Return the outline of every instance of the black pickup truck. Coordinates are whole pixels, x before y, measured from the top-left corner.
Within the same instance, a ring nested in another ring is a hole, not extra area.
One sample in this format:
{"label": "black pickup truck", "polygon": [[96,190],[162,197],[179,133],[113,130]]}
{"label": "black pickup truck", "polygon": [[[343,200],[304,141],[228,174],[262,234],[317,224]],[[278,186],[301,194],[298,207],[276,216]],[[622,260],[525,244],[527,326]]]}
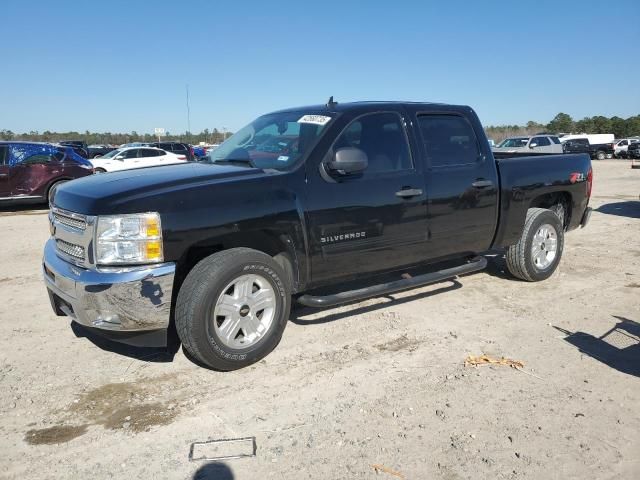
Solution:
{"label": "black pickup truck", "polygon": [[574,138],[563,143],[563,149],[564,153],[588,153],[592,159],[603,160],[608,157],[611,158],[614,156],[614,143],[596,144],[591,144],[587,138]]}
{"label": "black pickup truck", "polygon": [[[144,346],[165,343],[168,331],[176,332],[191,357],[215,369],[232,370],[248,365],[267,355],[280,341],[294,301],[307,306],[325,307],[433,283],[485,268],[487,260],[479,254],[494,249],[506,249],[506,263],[513,276],[526,281],[544,280],[554,272],[562,256],[565,232],[588,223],[592,173],[589,155],[522,156],[495,160],[476,113],[469,107],[422,103],[373,102],[338,104],[331,100],[325,105],[288,109],[261,116],[226,140],[206,162],[140,169],[95,176],[66,183],[57,190],[50,213],[51,238],[44,249],[43,274],[54,311],[120,341]],[[399,276],[408,269],[425,264],[433,266],[427,273]],[[346,285],[356,279],[357,288]]]}

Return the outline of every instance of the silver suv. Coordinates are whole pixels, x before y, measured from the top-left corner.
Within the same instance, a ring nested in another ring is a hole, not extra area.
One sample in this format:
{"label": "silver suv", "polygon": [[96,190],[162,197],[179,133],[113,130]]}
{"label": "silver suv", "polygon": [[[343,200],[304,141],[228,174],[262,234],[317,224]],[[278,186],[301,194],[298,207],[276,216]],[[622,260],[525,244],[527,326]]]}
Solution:
{"label": "silver suv", "polygon": [[537,135],[533,136],[529,136],[509,137],[493,148],[493,151],[498,152],[509,152],[507,153],[522,152],[551,153],[563,153],[563,147],[558,137],[550,135]]}

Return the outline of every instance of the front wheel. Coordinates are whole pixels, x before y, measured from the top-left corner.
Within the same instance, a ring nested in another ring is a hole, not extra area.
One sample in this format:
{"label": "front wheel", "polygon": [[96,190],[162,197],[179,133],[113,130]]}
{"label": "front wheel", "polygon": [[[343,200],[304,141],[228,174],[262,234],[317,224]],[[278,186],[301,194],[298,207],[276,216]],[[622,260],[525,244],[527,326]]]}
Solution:
{"label": "front wheel", "polygon": [[95,168],[94,171],[95,175],[96,174],[106,173],[106,170],[102,168]]}
{"label": "front wheel", "polygon": [[564,232],[562,223],[558,215],[551,210],[539,208],[530,208],[527,213],[525,224],[521,237],[517,244],[508,247],[506,254],[506,261],[508,269],[515,277],[531,282],[545,280],[553,274],[559,263],[562,255],[564,243]]}
{"label": "front wheel", "polygon": [[596,159],[599,160],[604,160],[606,157],[606,153],[602,151],[597,151],[596,154]]}
{"label": "front wheel", "polygon": [[228,371],[242,368],[262,359],[276,347],[282,336],[288,320],[290,309],[290,287],[283,269],[267,254],[249,248],[236,248],[216,253],[199,262],[188,274],[178,293],[175,312],[176,329],[186,351],[196,360],[216,370]]}

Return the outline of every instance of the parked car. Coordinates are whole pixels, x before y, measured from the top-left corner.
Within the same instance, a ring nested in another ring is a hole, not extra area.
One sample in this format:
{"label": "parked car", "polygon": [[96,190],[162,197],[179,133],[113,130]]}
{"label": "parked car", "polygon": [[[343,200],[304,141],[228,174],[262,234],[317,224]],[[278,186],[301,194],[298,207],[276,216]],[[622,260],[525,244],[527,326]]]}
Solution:
{"label": "parked car", "polygon": [[551,135],[539,135],[529,137],[525,136],[508,138],[492,149],[495,152],[507,152],[511,153],[522,152],[547,153],[563,153],[563,149],[560,141],[558,137]]}
{"label": "parked car", "polygon": [[89,145],[87,148],[88,154],[88,158],[92,159],[101,156],[105,155],[110,152],[117,148],[106,145]]}
{"label": "parked car", "polygon": [[54,145],[45,143],[8,141],[10,142],[0,142],[0,205],[19,203],[43,203],[48,201],[54,194],[59,185],[70,180],[93,174],[93,168],[88,161],[75,153],[71,147]]}
{"label": "parked car", "polygon": [[81,140],[68,140],[64,141],[58,142],[59,145],[72,147],[75,153],[76,153],[84,158],[89,158],[89,154],[86,142]]}
{"label": "parked car", "polygon": [[628,145],[628,148],[626,154],[626,158],[635,159],[640,159],[640,141],[636,141]]}
{"label": "parked car", "polygon": [[156,147],[175,154],[179,156],[184,156],[186,160],[191,161],[197,160],[196,159],[193,149],[189,144],[178,142],[157,142],[155,143],[150,143],[149,146]]}
{"label": "parked car", "polygon": [[96,173],[101,173],[145,167],[166,165],[185,162],[186,160],[177,155],[157,148],[149,147],[131,147],[114,150],[103,156],[95,158],[91,160]]}
{"label": "parked car", "polygon": [[[211,161],[138,170],[134,176],[122,172],[75,181],[57,190],[50,219],[54,233],[44,248],[44,278],[54,311],[121,341],[143,345],[163,344],[172,321],[185,349],[193,358],[215,369],[228,370],[244,367],[266,356],[280,342],[293,300],[306,306],[327,307],[437,282],[484,268],[488,262],[481,253],[505,247],[507,268],[515,277],[528,281],[542,281],[554,273],[562,256],[566,232],[587,224],[591,210],[588,206],[593,178],[589,155],[550,155],[494,159],[479,119],[470,107],[427,103],[367,102],[340,104],[331,101],[327,105],[287,109],[262,116],[234,134],[212,154]],[[299,146],[286,158],[251,158],[255,147],[277,136],[296,136]],[[431,265],[432,272],[419,275],[399,275],[415,265]],[[79,221],[77,229],[56,228],[69,217]],[[395,281],[379,280],[378,273],[398,271]],[[357,290],[344,285],[349,280],[359,280]],[[436,267],[445,258],[456,266]]]}
{"label": "parked car", "polygon": [[627,151],[630,144],[640,142],[640,138],[626,138],[617,140],[614,144],[614,156],[617,158],[627,158]]}
{"label": "parked car", "polygon": [[603,160],[608,157],[611,158],[614,153],[614,148],[613,143],[599,144],[591,144],[587,138],[576,138],[574,139],[563,142],[563,148],[565,153],[588,153],[592,159]]}
{"label": "parked car", "polygon": [[207,150],[206,152],[206,147],[198,145],[191,145],[195,159],[198,160],[206,156]]}

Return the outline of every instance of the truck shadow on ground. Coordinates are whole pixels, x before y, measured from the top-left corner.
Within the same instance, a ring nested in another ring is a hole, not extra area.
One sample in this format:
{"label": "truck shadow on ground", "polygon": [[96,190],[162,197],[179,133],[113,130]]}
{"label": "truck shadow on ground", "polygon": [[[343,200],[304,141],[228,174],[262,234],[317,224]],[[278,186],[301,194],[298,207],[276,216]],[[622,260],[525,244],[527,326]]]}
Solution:
{"label": "truck shadow on ground", "polygon": [[596,209],[597,212],[611,215],[620,216],[637,219],[640,218],[640,201],[626,201],[622,202],[617,202],[605,204]]}
{"label": "truck shadow on ground", "polygon": [[233,480],[235,477],[231,469],[223,463],[217,462],[210,462],[199,467],[192,477],[193,480]]}
{"label": "truck shadow on ground", "polygon": [[462,288],[462,284],[456,280],[446,281],[450,284],[430,291],[417,293],[406,297],[397,298],[390,294],[373,297],[371,299],[379,299],[384,298],[389,300],[389,301],[358,307],[344,311],[331,313],[327,315],[318,318],[308,319],[302,318],[312,314],[350,305],[354,306],[363,300],[344,304],[336,307],[318,308],[312,308],[299,305],[294,303],[290,317],[290,321],[301,326],[322,324],[340,320],[355,315],[363,314],[378,310],[395,306]]}
{"label": "truck shadow on ground", "polygon": [[74,334],[78,338],[85,338],[99,348],[106,351],[131,358],[148,362],[157,363],[164,363],[171,362],[180,348],[180,343],[175,332],[171,332],[168,336],[167,347],[147,347],[133,346],[111,340],[100,335],[75,322],[71,322],[71,328]]}
{"label": "truck shadow on ground", "polygon": [[557,326],[553,327],[567,336],[563,339],[580,350],[579,351],[623,373],[640,377],[640,324],[622,316],[612,316],[620,321],[599,338],[588,333],[582,332],[572,332]]}

